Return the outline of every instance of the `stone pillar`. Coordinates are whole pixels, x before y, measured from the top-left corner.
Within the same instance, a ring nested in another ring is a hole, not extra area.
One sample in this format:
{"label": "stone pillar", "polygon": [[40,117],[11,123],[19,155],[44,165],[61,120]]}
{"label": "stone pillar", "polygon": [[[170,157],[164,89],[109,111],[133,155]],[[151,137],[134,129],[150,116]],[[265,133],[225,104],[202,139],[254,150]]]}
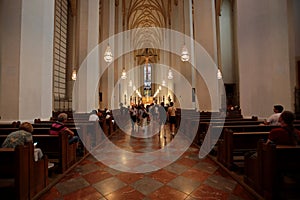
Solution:
{"label": "stone pillar", "polygon": [[251,1],[236,1],[237,32],[238,56],[240,91],[240,104],[243,116],[249,116],[256,115],[260,117],[266,117],[273,113],[272,109],[274,104],[282,104],[286,110],[293,110],[292,102],[293,94],[292,92],[295,85],[290,82],[291,78],[290,67],[291,65],[289,55],[289,30],[287,1],[278,0],[266,1],[253,0]]}
{"label": "stone pillar", "polygon": [[[194,1],[194,11],[195,9],[194,18],[194,35],[195,41],[201,45],[204,49],[206,53],[201,53],[195,45],[195,49],[194,56],[195,54],[194,63],[199,71],[197,71],[196,88],[196,94],[198,99],[199,107],[200,111],[220,111],[215,108],[221,108],[220,94],[218,81],[217,78],[217,44],[216,29],[215,6],[215,0],[209,1]],[[210,60],[205,58],[210,57]],[[208,88],[211,88],[209,93]]]}
{"label": "stone pillar", "polygon": [[31,121],[35,118],[49,119],[52,114],[52,79],[53,57],[53,37],[54,27],[53,23],[54,17],[54,1],[40,1],[36,0],[16,1],[3,0],[0,5],[1,11],[1,36],[0,40],[1,48],[1,101],[1,115],[3,120],[12,120]]}
{"label": "stone pillar", "polygon": [[99,58],[98,40],[99,34],[99,20],[98,16],[99,12],[99,0],[95,1],[80,1],[79,6],[79,23],[78,21],[79,31],[78,52],[78,57],[80,65],[78,73],[73,92],[73,98],[75,110],[77,112],[89,112],[94,109],[98,109],[99,96],[98,92],[99,72],[99,63],[101,58],[101,54]]}

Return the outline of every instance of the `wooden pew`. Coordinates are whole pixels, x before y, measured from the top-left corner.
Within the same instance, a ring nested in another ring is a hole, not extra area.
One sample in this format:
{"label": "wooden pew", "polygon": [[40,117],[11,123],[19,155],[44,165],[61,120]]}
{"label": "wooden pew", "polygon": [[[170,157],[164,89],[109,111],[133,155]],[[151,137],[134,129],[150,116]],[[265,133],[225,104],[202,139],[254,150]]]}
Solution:
{"label": "wooden pew", "polygon": [[42,135],[44,134],[39,135],[35,134],[34,136],[33,134],[33,141],[38,142],[37,147],[41,148],[43,154],[48,156],[50,162],[52,162],[58,164],[58,171],[59,173],[63,173],[74,164],[76,163],[76,144],[69,144],[68,141],[69,140],[67,135],[65,134],[53,135]]}
{"label": "wooden pew", "polygon": [[14,149],[15,148],[0,148],[0,184],[1,198],[18,199],[32,199],[34,196],[48,185],[48,160],[46,155],[44,158],[35,162],[34,159],[34,148],[32,143],[26,143],[28,144],[18,146]]}
{"label": "wooden pew", "polygon": [[300,146],[292,146],[269,144],[265,144],[264,141],[259,141],[257,147],[257,154],[252,155],[248,155],[245,159],[245,172],[244,181],[250,186],[257,191],[266,199],[274,199],[279,198],[284,199],[287,194],[285,190],[289,185],[289,184],[286,180],[287,177],[292,178],[296,186],[293,190],[287,191],[296,195],[295,199],[300,197],[300,193],[299,189],[300,183]]}
{"label": "wooden pew", "polygon": [[201,121],[199,122],[199,126],[197,134],[197,139],[195,142],[199,145],[201,145],[204,139],[209,128],[209,126],[214,127],[219,127],[226,126],[224,127],[231,126],[238,126],[253,125],[257,126],[262,123],[264,122],[260,120],[251,120],[245,119],[240,121],[236,120],[230,121],[225,120],[224,122],[216,121]]}
{"label": "wooden pew", "polygon": [[[56,163],[58,166],[58,171],[59,173],[63,173],[70,167],[74,164],[76,163],[76,144],[70,144],[69,146],[68,140],[68,136],[65,134],[56,135],[40,134],[34,134],[33,137],[33,141],[38,143],[37,147],[41,149],[44,155],[47,155],[50,162]],[[2,144],[5,139],[8,135],[0,135],[0,143]]]}
{"label": "wooden pew", "polygon": [[[205,139],[207,139],[209,145],[218,144],[218,140],[220,139],[224,139],[224,132],[228,130],[230,130],[234,132],[268,132],[274,128],[276,128],[279,126],[273,126],[255,125],[234,125],[232,126],[212,126],[207,132],[205,136]],[[218,134],[220,134],[219,137],[218,136],[217,138]],[[294,127],[298,128],[297,126]]]}
{"label": "wooden pew", "polygon": [[269,133],[270,132],[234,132],[231,130],[225,129],[223,132],[223,138],[218,141],[218,145],[217,157],[218,161],[231,170],[235,168],[238,164],[240,168],[244,163],[244,154],[249,151],[255,151],[257,147],[257,143],[260,139],[267,140]]}

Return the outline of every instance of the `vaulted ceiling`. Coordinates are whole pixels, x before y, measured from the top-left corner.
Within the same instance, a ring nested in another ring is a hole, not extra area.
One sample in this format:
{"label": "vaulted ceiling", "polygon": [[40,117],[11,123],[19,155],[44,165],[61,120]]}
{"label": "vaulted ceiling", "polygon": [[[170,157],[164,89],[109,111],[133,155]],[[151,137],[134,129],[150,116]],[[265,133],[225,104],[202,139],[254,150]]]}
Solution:
{"label": "vaulted ceiling", "polygon": [[[126,21],[127,29],[135,29],[132,34],[133,41],[133,46],[137,49],[143,46],[152,47],[148,49],[142,49],[135,53],[142,55],[151,54],[159,54],[159,49],[154,49],[162,45],[163,34],[160,28],[167,28],[170,11],[170,6],[171,0],[130,0],[129,2],[124,0],[123,2],[124,8],[123,16]],[[150,59],[149,61],[151,62],[155,61]]]}

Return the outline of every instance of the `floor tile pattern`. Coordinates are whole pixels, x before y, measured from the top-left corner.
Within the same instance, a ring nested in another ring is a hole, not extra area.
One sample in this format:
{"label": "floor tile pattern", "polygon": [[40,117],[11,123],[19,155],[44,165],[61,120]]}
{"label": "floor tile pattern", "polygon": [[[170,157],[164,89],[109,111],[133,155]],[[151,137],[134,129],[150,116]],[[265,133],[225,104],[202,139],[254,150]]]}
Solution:
{"label": "floor tile pattern", "polygon": [[[165,140],[162,135],[158,136],[158,134],[148,137],[142,138],[134,137],[121,131],[117,131],[110,139],[112,143],[125,151],[135,153],[134,155],[129,154],[121,155],[108,150],[104,148],[95,149],[95,152],[100,151],[107,151],[101,159],[105,159],[105,164],[96,159],[97,153],[90,154],[86,159],[81,162],[52,188],[46,194],[41,197],[42,200],[52,200],[71,199],[90,200],[94,199],[107,200],[138,200],[163,199],[174,200],[219,199],[242,200],[251,200],[255,198],[250,194],[240,185],[228,175],[212,160],[208,157],[202,159],[198,159],[199,147],[192,145],[179,156],[184,138],[179,138],[180,142],[176,143],[176,147],[172,147],[172,142],[176,140],[177,135],[172,139],[168,133]],[[164,149],[168,144],[170,148],[166,152],[169,156],[163,157],[155,152]],[[178,159],[163,168],[161,164],[178,157]],[[127,169],[135,169],[137,172],[149,169],[146,173],[130,173]],[[106,146],[105,142],[102,146]],[[143,154],[146,152],[151,154]],[[106,165],[108,162],[110,167]],[[139,131],[146,131],[142,129]]]}

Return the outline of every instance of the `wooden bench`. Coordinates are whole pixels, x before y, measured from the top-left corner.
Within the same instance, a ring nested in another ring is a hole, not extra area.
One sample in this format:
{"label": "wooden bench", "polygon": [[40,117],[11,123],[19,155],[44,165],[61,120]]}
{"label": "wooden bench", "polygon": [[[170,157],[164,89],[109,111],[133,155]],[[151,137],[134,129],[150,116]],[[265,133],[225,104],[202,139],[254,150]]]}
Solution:
{"label": "wooden bench", "polygon": [[1,198],[16,199],[32,199],[34,196],[48,185],[48,161],[47,156],[44,156],[42,160],[34,161],[34,148],[32,143],[26,143],[28,144],[18,146],[14,149],[15,148],[0,148],[0,184]]}
{"label": "wooden bench", "polygon": [[[86,154],[88,150],[89,151],[95,146],[101,143],[100,132],[100,126],[103,131],[105,135],[109,135],[108,131],[109,131],[108,125],[105,123],[105,120],[103,120],[98,122],[84,121],[82,121],[68,122],[64,124],[75,133],[75,135],[79,136],[85,147],[85,152]],[[33,124],[34,130],[34,132],[41,133],[44,131],[43,128],[49,129],[45,131],[48,132],[53,122],[49,121],[40,121],[37,123]],[[1,130],[0,128],[0,132],[1,134]]]}
{"label": "wooden bench", "polygon": [[[50,162],[56,163],[58,165],[58,169],[56,170],[60,173],[63,173],[76,162],[76,144],[70,144],[68,143],[69,137],[65,134],[56,135],[40,134],[36,134],[34,135],[33,136],[33,141],[38,143],[37,147],[41,149],[44,155],[47,155]],[[5,139],[8,135],[0,135],[0,143],[2,144]]]}
{"label": "wooden bench", "polygon": [[209,130],[209,126],[214,127],[219,127],[226,126],[224,127],[231,126],[238,126],[253,125],[257,126],[258,125],[261,123],[263,123],[264,122],[260,120],[256,120],[245,119],[238,121],[239,120],[234,120],[230,121],[226,120],[222,122],[218,121],[202,121],[200,120],[199,124],[199,128],[198,128],[196,144],[200,145],[202,144],[208,130]]}
{"label": "wooden bench", "polygon": [[[297,196],[292,197],[295,199],[300,198],[300,171],[299,173],[300,165],[300,146],[290,146],[270,144],[265,144],[264,141],[259,141],[257,147],[257,154],[245,156],[245,172],[244,181],[251,187],[259,193],[266,199],[286,198],[285,195],[292,194]],[[286,181],[291,178],[294,181]]]}
{"label": "wooden bench", "polygon": [[49,161],[58,165],[58,171],[59,173],[63,173],[69,168],[76,163],[76,144],[69,144],[69,139],[67,135],[66,134],[52,135],[42,135],[44,134],[39,135],[35,134],[33,137],[34,142],[38,142],[37,147],[41,148],[43,154],[48,156]]}
{"label": "wooden bench", "polygon": [[230,130],[234,132],[268,132],[274,128],[276,128],[279,126],[273,126],[255,125],[234,125],[230,126],[211,126],[209,130],[207,132],[205,136],[206,141],[207,139],[207,144],[211,146],[218,144],[218,140],[220,139],[224,139],[224,132],[227,132],[225,131]]}
{"label": "wooden bench", "polygon": [[257,147],[257,143],[260,139],[267,140],[269,133],[270,132],[234,132],[231,130],[225,129],[223,132],[223,139],[218,140],[218,146],[217,144],[218,149],[217,154],[217,160],[221,163],[226,167],[231,170],[238,166],[238,167],[242,167],[244,163],[244,154],[249,151],[255,151]]}

